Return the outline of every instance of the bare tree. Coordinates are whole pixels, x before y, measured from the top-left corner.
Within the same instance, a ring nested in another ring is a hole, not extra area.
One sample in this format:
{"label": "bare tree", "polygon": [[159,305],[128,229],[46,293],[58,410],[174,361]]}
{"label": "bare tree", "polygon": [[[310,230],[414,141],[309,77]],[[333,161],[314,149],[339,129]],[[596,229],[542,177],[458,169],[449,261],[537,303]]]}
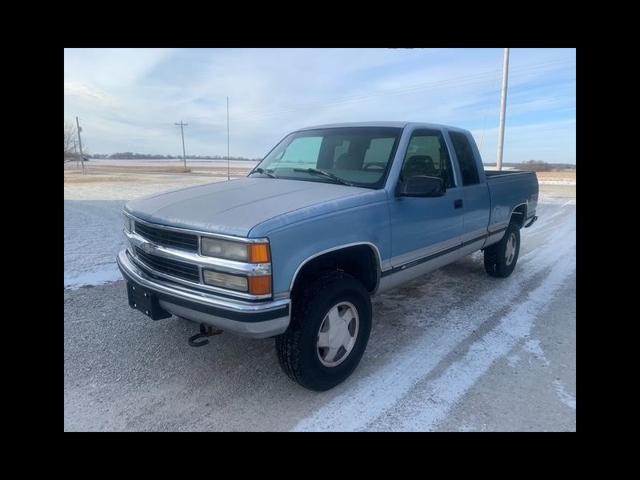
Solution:
{"label": "bare tree", "polygon": [[[81,160],[78,145],[78,138],[76,125],[73,123],[65,120],[64,125],[64,163]],[[88,159],[89,151],[83,141],[83,154],[86,160]]]}
{"label": "bare tree", "polygon": [[64,163],[68,162],[73,161],[78,159],[76,151],[77,140],[77,136],[76,127],[70,122],[64,121]]}

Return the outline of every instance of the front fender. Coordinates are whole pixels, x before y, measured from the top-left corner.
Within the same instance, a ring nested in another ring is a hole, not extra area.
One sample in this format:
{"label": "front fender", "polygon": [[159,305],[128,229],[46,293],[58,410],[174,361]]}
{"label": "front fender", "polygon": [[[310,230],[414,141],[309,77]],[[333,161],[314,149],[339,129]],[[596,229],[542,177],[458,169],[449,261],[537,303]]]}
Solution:
{"label": "front fender", "polygon": [[380,269],[385,269],[385,261],[390,255],[390,225],[386,193],[383,191],[379,191],[378,201],[364,203],[346,208],[321,213],[280,227],[271,231],[257,230],[255,234],[269,238],[271,248],[274,296],[280,298],[288,296],[298,273],[304,264],[322,254],[342,248],[363,244],[370,246],[375,252]]}

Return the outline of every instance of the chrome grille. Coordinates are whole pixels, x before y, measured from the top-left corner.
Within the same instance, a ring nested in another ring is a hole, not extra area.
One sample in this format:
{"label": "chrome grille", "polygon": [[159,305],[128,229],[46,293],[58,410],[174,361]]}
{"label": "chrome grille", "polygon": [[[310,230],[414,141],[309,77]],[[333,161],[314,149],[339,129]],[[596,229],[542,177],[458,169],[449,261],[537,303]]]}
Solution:
{"label": "chrome grille", "polygon": [[148,254],[138,247],[135,247],[136,257],[151,269],[161,273],[194,282],[199,282],[200,280],[199,268],[195,265],[170,259],[155,255]]}
{"label": "chrome grille", "polygon": [[135,232],[141,236],[154,243],[160,245],[179,249],[192,252],[198,252],[198,239],[197,235],[178,232],[150,226],[136,221],[135,224]]}

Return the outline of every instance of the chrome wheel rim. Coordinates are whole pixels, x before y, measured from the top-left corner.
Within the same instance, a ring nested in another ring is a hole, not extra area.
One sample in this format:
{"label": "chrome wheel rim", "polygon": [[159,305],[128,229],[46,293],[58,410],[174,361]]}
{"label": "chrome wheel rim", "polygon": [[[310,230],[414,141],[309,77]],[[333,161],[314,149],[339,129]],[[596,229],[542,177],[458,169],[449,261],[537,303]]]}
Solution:
{"label": "chrome wheel rim", "polygon": [[507,266],[511,265],[515,257],[516,249],[516,242],[517,242],[515,233],[512,232],[509,237],[507,241],[505,252],[505,261]]}
{"label": "chrome wheel rim", "polygon": [[318,332],[316,349],[319,360],[325,366],[330,367],[334,367],[342,363],[350,354],[356,342],[359,328],[359,316],[356,308],[351,302],[340,302],[330,309],[323,319]]}

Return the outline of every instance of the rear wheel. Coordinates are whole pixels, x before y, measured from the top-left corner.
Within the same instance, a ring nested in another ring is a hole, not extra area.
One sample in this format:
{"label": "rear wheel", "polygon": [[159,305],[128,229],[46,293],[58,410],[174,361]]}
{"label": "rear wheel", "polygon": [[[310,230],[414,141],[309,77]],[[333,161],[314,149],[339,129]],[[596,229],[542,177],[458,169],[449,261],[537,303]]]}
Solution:
{"label": "rear wheel", "polygon": [[372,312],[369,294],[362,284],[349,274],[335,271],[326,273],[302,288],[294,302],[291,323],[286,332],[276,338],[276,348],[280,364],[284,372],[292,379],[304,387],[312,390],[323,391],[334,387],[346,379],[357,366],[365,350],[370,333]]}
{"label": "rear wheel", "polygon": [[520,243],[520,228],[514,223],[510,223],[503,237],[499,242],[484,249],[484,264],[486,272],[491,276],[504,278],[509,276],[514,270],[519,255]]}

